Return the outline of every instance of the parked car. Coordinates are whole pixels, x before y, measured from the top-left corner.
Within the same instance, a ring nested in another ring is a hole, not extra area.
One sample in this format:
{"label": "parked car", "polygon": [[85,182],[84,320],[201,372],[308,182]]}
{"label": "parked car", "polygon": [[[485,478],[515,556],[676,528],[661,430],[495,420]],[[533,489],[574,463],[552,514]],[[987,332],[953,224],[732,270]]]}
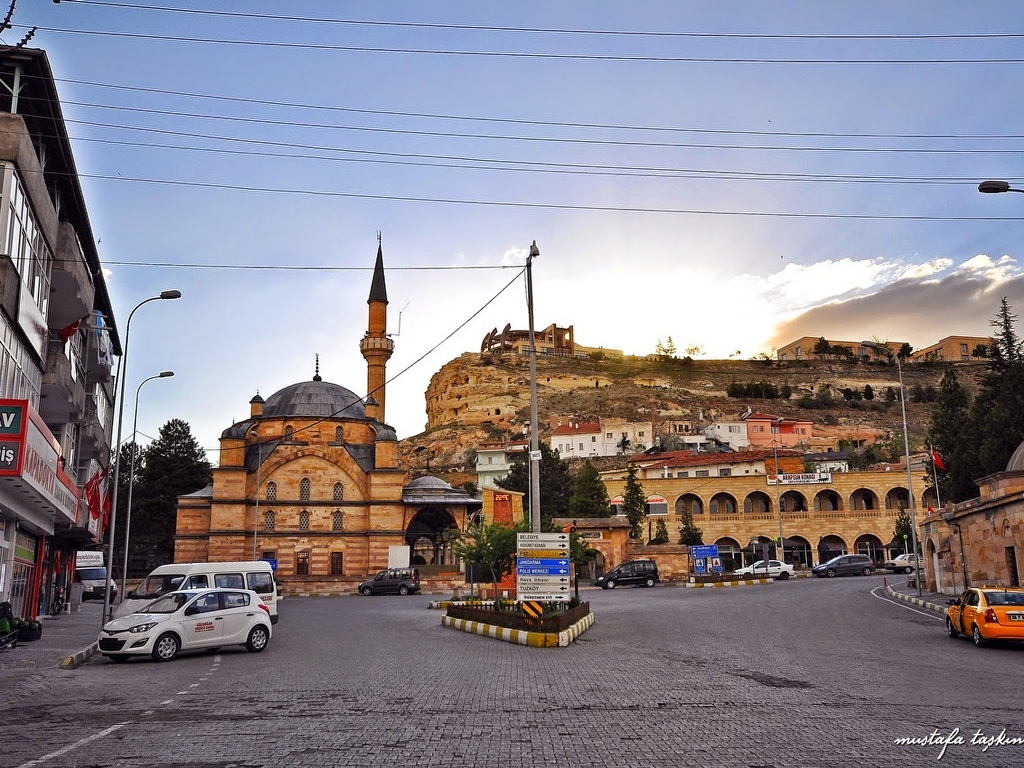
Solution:
{"label": "parked car", "polygon": [[759,560],[750,565],[734,571],[734,575],[770,578],[781,580],[785,580],[794,575],[794,566],[777,560],[769,560],[766,568],[764,560]]}
{"label": "parked car", "polygon": [[885,561],[883,568],[897,573],[901,572],[909,574],[913,572],[915,566],[921,567],[920,559],[915,553],[904,553],[890,560]]}
{"label": "parked car", "polygon": [[421,591],[419,572],[414,568],[391,568],[378,571],[372,579],[363,582],[358,585],[358,591],[362,594],[367,596],[377,594],[391,594],[408,595]]}
{"label": "parked car", "polygon": [[835,557],[812,568],[812,573],[819,577],[832,577],[846,575],[871,575],[874,571],[875,567],[873,562],[869,556],[858,554],[848,554]]}
{"label": "parked car", "polygon": [[135,613],[115,619],[104,626],[99,635],[98,651],[115,662],[124,662],[133,656],[150,655],[157,661],[170,661],[181,651],[201,650],[214,651],[225,645],[243,645],[252,653],[262,652],[271,637],[271,622],[268,607],[255,591],[241,589],[176,590],[154,600]]}
{"label": "parked car", "polygon": [[1024,641],[1024,589],[1018,588],[984,586],[966,589],[958,598],[947,600],[946,625],[948,637],[955,638],[960,634],[969,635],[976,646],[980,647],[990,640],[1009,640]]}
{"label": "parked car", "polygon": [[644,559],[625,562],[596,578],[595,584],[605,589],[612,589],[620,585],[640,585],[648,587],[652,587],[660,581],[657,565],[653,560]]}

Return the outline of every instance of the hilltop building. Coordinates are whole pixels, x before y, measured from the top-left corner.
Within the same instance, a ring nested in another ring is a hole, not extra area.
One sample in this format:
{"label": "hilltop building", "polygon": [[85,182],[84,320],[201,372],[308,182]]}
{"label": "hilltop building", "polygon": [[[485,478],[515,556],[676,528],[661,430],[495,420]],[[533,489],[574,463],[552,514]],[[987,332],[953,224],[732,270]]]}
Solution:
{"label": "hilltop building", "polygon": [[975,355],[979,347],[988,348],[994,341],[988,337],[964,336],[947,336],[931,346],[915,351],[910,358],[915,363],[953,361],[963,362],[976,361],[983,359]]}

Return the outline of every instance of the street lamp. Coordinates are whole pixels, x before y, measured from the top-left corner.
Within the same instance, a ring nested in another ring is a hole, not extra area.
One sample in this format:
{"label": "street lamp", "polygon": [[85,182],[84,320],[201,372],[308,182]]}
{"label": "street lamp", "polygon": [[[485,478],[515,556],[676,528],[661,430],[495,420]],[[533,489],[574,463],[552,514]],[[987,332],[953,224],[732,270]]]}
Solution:
{"label": "street lamp", "polygon": [[997,193],[1013,192],[1024,193],[1024,190],[1013,188],[1008,182],[1000,180],[987,180],[980,183],[978,187],[979,192],[988,194]]}
{"label": "street lamp", "polygon": [[531,410],[530,461],[530,500],[532,524],[532,531],[538,534],[541,530],[540,494],[539,479],[539,464],[540,460],[536,370],[536,349],[534,327],[532,273],[532,261],[541,254],[534,240],[530,248],[526,264],[528,313],[530,338],[529,357]]}
{"label": "street lamp", "polygon": [[[910,462],[910,453],[908,431],[908,426],[905,403],[905,389],[902,374],[902,368],[899,356],[891,350],[888,346],[870,341],[863,341],[861,345],[883,353],[890,357],[896,362],[898,373],[904,442],[909,502],[910,508],[912,545],[915,556],[915,566],[920,569],[920,555],[918,551],[918,543],[915,505]],[[918,596],[922,596],[922,587],[919,569],[915,574]]]}
{"label": "street lamp", "polygon": [[110,593],[113,580],[112,570],[118,496],[119,464],[123,422],[124,396],[129,346],[130,325],[135,312],[144,305],[156,300],[179,299],[182,295],[179,290],[165,290],[158,295],[142,300],[130,312],[126,323],[124,339],[117,377],[119,381],[117,432],[113,462],[114,468],[112,483],[113,495],[108,532],[108,549],[106,569],[107,573],[105,588],[103,612],[101,616],[101,628],[109,619],[111,604],[111,597]]}
{"label": "street lamp", "polygon": [[133,488],[134,483],[136,458],[138,451],[136,443],[138,407],[141,387],[151,380],[171,377],[175,376],[173,371],[163,371],[158,374],[145,379],[139,384],[136,394],[132,436],[132,453],[127,500],[126,519],[124,541],[124,553],[121,586],[121,592],[122,596],[126,594],[126,578],[129,555],[130,525],[131,521]]}

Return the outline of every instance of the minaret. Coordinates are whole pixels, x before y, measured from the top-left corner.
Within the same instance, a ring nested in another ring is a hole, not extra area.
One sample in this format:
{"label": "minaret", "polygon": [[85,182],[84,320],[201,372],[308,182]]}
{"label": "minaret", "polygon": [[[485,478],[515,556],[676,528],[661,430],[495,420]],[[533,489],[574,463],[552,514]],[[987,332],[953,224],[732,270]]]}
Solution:
{"label": "minaret", "polygon": [[385,423],[385,397],[386,363],[392,354],[394,345],[393,340],[386,334],[386,322],[387,300],[380,233],[378,233],[378,248],[368,301],[368,328],[360,344],[360,350],[367,363],[367,394],[365,412],[368,417]]}

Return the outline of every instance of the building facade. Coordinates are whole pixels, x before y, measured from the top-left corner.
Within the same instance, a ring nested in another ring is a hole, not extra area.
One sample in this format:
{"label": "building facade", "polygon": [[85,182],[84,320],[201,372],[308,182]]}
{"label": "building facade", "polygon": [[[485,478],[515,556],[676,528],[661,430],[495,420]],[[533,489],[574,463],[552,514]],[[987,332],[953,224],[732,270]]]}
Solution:
{"label": "building facade", "polygon": [[[110,464],[114,393],[111,358],[121,353],[112,311],[50,64],[44,51],[9,46],[0,50],[0,341],[0,601],[10,602],[15,613],[26,617],[44,614],[56,589],[68,590],[76,550],[98,546],[103,536],[106,471]],[[92,506],[85,498],[88,484]]]}
{"label": "building facade", "polygon": [[450,547],[454,532],[464,530],[483,503],[430,475],[407,482],[407,472],[400,464],[397,435],[385,421],[386,363],[394,348],[386,327],[386,294],[382,252],[379,246],[369,297],[368,328],[359,346],[367,363],[367,395],[362,398],[343,386],[323,381],[318,373],[309,381],[292,384],[265,399],[257,395],[250,402],[250,417],[229,427],[221,434],[219,463],[209,487],[178,499],[174,562],[223,561],[262,559],[272,561],[285,592],[321,591],[351,585],[390,565],[415,564],[428,575],[458,569]]}
{"label": "building facade", "polygon": [[979,347],[988,348],[994,341],[988,337],[964,336],[950,336],[944,338],[932,345],[916,351],[912,354],[911,359],[914,363],[931,362],[963,362],[978,361],[983,358],[974,355]]}

